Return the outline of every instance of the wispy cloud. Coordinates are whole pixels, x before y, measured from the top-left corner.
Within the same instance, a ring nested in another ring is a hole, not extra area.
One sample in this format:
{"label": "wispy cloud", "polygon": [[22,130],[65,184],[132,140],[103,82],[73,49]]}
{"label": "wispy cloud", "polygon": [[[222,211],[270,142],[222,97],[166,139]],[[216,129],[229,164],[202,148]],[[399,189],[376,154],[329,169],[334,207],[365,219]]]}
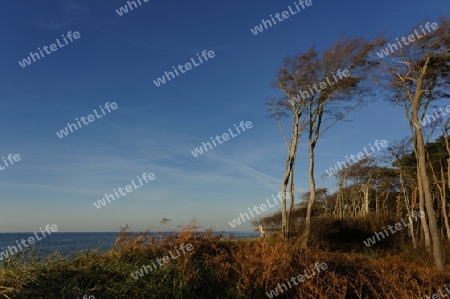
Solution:
{"label": "wispy cloud", "polygon": [[22,189],[34,190],[38,190],[50,192],[60,192],[76,194],[87,195],[102,195],[102,192],[94,190],[84,189],[73,188],[60,186],[49,185],[39,184],[21,183],[17,182],[0,182],[0,186],[3,188]]}
{"label": "wispy cloud", "polygon": [[90,10],[85,2],[81,4],[81,0],[77,2],[73,1],[67,2],[60,2],[58,6],[55,9],[56,13],[53,15],[58,16],[51,20],[42,20],[37,23],[40,28],[50,30],[56,30],[64,28],[70,25],[75,21],[79,20],[86,21],[86,18],[90,15]]}

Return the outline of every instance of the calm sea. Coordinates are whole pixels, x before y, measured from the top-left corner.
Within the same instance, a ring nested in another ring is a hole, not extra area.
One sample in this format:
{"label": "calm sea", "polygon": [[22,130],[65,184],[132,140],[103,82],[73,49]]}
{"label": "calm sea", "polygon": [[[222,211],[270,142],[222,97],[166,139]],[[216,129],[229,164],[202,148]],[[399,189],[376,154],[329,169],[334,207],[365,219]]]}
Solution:
{"label": "calm sea", "polygon": [[[98,248],[102,251],[106,251],[112,247],[119,233],[110,233],[106,232],[98,233],[58,233],[53,233],[32,245],[33,246],[40,249],[40,254],[43,255],[53,251],[58,251],[65,255],[69,255],[75,252],[83,250],[88,250]],[[5,251],[9,245],[15,245],[19,249],[15,241],[27,240],[30,237],[34,236],[34,233],[0,233],[0,251]],[[259,236],[259,233],[251,232],[214,232],[215,235],[221,234],[225,236],[233,235],[239,238],[254,237]],[[159,236],[175,235],[178,233],[172,232],[167,232],[165,233],[157,233],[154,235]],[[38,233],[39,238],[42,238],[42,234]]]}

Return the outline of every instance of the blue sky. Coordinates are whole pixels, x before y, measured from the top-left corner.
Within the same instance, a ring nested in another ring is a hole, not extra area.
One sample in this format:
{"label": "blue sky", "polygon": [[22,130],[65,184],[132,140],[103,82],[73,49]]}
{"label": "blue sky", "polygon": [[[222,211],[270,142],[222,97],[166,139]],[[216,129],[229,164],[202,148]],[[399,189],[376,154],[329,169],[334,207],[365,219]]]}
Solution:
{"label": "blue sky", "polygon": [[[383,31],[393,38],[406,34],[413,26],[427,18],[437,21],[439,14],[450,11],[450,3],[444,0],[418,1],[313,1],[313,5],[255,36],[249,30],[271,15],[286,10],[295,1],[149,1],[120,17],[116,12],[126,1],[73,1],[51,0],[43,2],[17,0],[4,3],[0,19],[0,39],[2,46],[0,78],[0,95],[2,106],[0,110],[0,157],[19,153],[21,160],[0,172],[0,232],[32,232],[47,224],[57,224],[60,232],[83,231],[115,231],[127,223],[135,230],[153,229],[176,230],[178,225],[186,225],[194,218],[205,228],[212,227],[216,230],[232,230],[228,223],[249,207],[260,204],[280,191],[286,150],[275,119],[269,119],[265,104],[267,98],[281,96],[270,85],[283,57],[303,52],[313,45],[319,50],[330,45],[343,33],[370,38]],[[347,155],[357,153],[375,139],[391,141],[408,135],[409,131],[403,111],[380,99],[349,116],[352,122],[340,123],[323,136],[317,147],[316,175],[318,187],[335,187],[334,179],[321,180],[320,175]],[[123,187],[143,172],[154,172],[156,179],[99,210],[93,204],[114,188]],[[184,64],[203,50],[214,50],[215,57],[158,88],[152,82],[176,65]],[[217,135],[221,135],[241,121],[251,121],[254,127],[195,159],[190,151]],[[117,102],[118,109],[61,139],[54,133],[107,102]],[[44,45],[49,46],[69,31],[78,31],[81,37],[24,68],[17,63]],[[308,190],[307,167],[307,149],[302,141],[296,168],[296,188],[299,192]],[[162,228],[157,226],[164,216],[172,221]],[[234,230],[247,231],[254,229],[246,223]],[[279,206],[262,214],[274,213]]]}

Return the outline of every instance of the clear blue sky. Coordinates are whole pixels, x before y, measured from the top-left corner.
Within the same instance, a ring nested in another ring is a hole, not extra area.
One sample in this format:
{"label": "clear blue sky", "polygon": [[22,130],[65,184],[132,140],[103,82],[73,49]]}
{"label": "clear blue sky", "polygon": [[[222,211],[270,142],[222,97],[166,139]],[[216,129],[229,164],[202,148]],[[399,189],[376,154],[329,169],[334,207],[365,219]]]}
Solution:
{"label": "clear blue sky", "polygon": [[[319,49],[331,45],[341,33],[370,38],[383,31],[393,38],[407,34],[412,27],[426,18],[437,21],[439,14],[450,12],[450,4],[447,0],[313,1],[313,5],[255,36],[249,30],[271,15],[286,10],[295,1],[159,1],[151,0],[120,17],[115,11],[127,3],[122,0],[94,1],[30,1],[17,0],[4,2],[0,18],[0,40],[2,47],[0,78],[0,157],[19,153],[21,160],[0,172],[0,232],[32,232],[47,224],[57,224],[60,231],[117,231],[121,225],[129,224],[133,230],[156,228],[163,217],[171,219],[164,229],[173,230],[196,217],[200,225],[218,230],[232,230],[227,222],[280,191],[286,150],[275,120],[268,118],[265,103],[268,98],[280,96],[270,85],[283,57],[304,51],[314,44]],[[391,141],[409,134],[403,111],[381,100],[349,116],[353,122],[339,124],[323,137],[316,150],[318,187],[334,187],[332,178],[323,183],[319,176],[346,155],[355,154],[376,139]],[[155,180],[98,210],[93,204],[114,188],[123,187],[143,172],[154,172]],[[175,65],[184,64],[203,50],[213,50],[216,57],[157,88],[152,82]],[[251,121],[254,127],[195,159],[190,151],[217,135],[221,135],[241,121]],[[118,103],[118,109],[61,139],[55,133],[108,101]],[[44,45],[49,46],[69,31],[78,31],[81,37],[24,68],[17,63]],[[308,189],[306,148],[302,142],[296,168],[296,188],[300,192]],[[246,223],[234,230],[247,231],[253,228]],[[275,212],[277,208],[273,208],[263,215]]]}

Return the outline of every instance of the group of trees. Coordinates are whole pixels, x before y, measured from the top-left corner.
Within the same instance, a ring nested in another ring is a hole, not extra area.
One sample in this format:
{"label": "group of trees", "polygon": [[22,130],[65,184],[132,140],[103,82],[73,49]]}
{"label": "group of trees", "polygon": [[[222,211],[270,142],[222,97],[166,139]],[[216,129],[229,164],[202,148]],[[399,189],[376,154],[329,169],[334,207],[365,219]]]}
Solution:
{"label": "group of trees", "polygon": [[[285,239],[299,233],[305,247],[310,236],[313,211],[338,217],[366,217],[371,210],[378,214],[396,210],[398,217],[405,211],[411,224],[411,212],[417,210],[426,212],[426,216],[421,219],[424,246],[433,254],[437,269],[444,269],[441,248],[442,227],[450,242],[450,230],[447,216],[450,190],[450,150],[448,134],[450,119],[442,113],[439,119],[425,128],[421,125],[429,113],[438,116],[437,111],[431,112],[433,105],[450,98],[450,22],[447,16],[441,16],[437,30],[432,31],[406,46],[399,48],[383,59],[373,54],[385,47],[393,48],[384,37],[380,36],[373,39],[340,37],[332,46],[319,53],[313,48],[300,55],[285,58],[272,85],[283,94],[279,99],[270,99],[267,104],[271,115],[276,118],[287,148],[287,153],[282,188],[281,232]],[[368,158],[361,160],[336,174],[338,190],[329,196],[326,189],[316,188],[315,175],[315,149],[321,136],[329,131],[338,122],[342,120],[351,112],[368,101],[381,97],[403,108],[412,134],[408,138],[389,147],[389,153],[383,162]],[[309,163],[308,175],[310,188],[303,196],[305,207],[301,214],[295,207],[295,196],[294,173],[299,143],[303,137],[307,140]],[[299,217],[304,218],[303,232],[295,232],[295,223]],[[442,137],[433,143],[428,141],[437,130],[442,130]],[[273,217],[265,217],[264,225],[273,225],[277,220]],[[417,244],[415,231],[410,231],[415,248]],[[290,123],[290,130],[283,130],[284,123]],[[289,207],[286,201],[286,192],[290,193]],[[335,77],[345,70],[344,76]]]}

